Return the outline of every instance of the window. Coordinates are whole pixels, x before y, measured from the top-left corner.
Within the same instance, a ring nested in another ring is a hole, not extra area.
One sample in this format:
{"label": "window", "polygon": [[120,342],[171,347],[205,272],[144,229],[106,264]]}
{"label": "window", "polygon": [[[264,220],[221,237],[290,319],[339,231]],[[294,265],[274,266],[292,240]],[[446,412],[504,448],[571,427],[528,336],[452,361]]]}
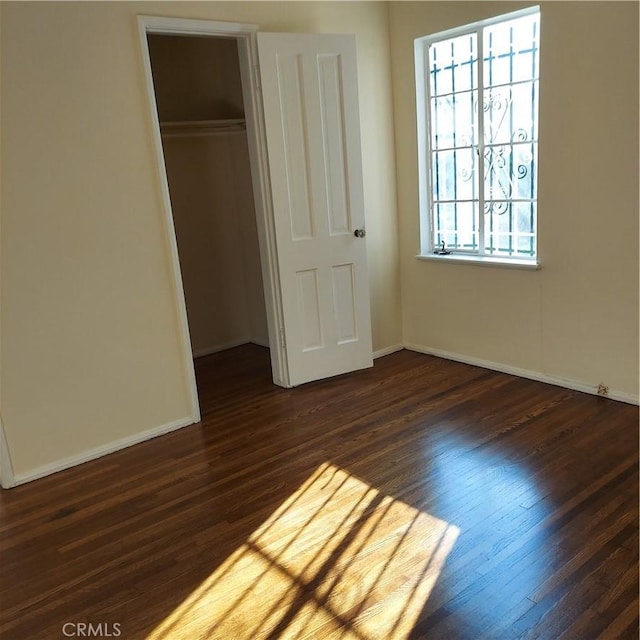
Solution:
{"label": "window", "polygon": [[473,257],[484,261],[537,263],[537,179],[540,13],[536,7],[458,29],[415,40],[421,219],[421,252],[423,256],[436,254]]}

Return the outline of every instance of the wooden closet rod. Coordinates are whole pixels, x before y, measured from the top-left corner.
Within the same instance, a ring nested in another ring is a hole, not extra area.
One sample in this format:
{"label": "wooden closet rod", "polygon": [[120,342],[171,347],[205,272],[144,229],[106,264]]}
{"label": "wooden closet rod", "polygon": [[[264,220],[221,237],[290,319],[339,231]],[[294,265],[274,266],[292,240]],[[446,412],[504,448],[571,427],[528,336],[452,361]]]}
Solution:
{"label": "wooden closet rod", "polygon": [[225,119],[222,120],[182,121],[161,122],[160,125],[162,137],[185,137],[206,136],[237,133],[244,133],[246,130],[245,119]]}

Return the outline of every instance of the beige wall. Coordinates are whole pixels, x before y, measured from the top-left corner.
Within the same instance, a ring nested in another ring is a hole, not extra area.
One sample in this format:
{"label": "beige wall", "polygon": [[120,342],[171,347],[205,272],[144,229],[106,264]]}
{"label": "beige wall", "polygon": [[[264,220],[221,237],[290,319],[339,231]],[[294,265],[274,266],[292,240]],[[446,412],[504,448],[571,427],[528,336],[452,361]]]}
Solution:
{"label": "beige wall", "polygon": [[374,344],[377,350],[400,342],[394,161],[386,4],[362,2],[318,3],[227,2],[187,3],[31,3],[2,3],[1,70],[3,85],[0,128],[2,132],[2,283],[0,372],[2,388],[2,415],[15,472],[19,477],[87,451],[182,419],[189,414],[188,380],[181,355],[169,257],[136,22],[136,14],[184,17],[259,23],[264,31],[355,32],[358,42],[363,150]]}
{"label": "beige wall", "polygon": [[[45,3],[6,2],[1,4],[0,69],[2,84],[0,115],[1,312],[0,379],[3,424],[17,476],[184,418],[189,412],[188,386],[178,336],[178,325],[135,15],[144,14],[259,23],[264,31],[355,32],[358,45],[361,116],[374,346],[376,350],[405,342],[595,385],[600,381],[625,394],[638,395],[638,10],[637,3],[543,3],[540,150],[540,271],[535,273],[417,261],[418,227],[413,38],[526,5],[509,3],[369,2]],[[397,172],[394,167],[393,95]],[[402,311],[400,307],[398,263],[402,279]]]}
{"label": "beige wall", "polygon": [[[13,474],[9,457],[8,447],[6,441],[4,427],[2,417],[2,392],[1,375],[0,377],[0,482],[3,486],[8,483]],[[2,101],[1,96],[2,92],[1,71],[2,66],[1,59],[1,46],[0,49],[0,123],[1,121],[1,107]],[[0,218],[0,266],[2,263],[2,227]],[[1,153],[0,155],[0,200],[1,202],[2,184],[2,173],[1,169],[2,163]],[[0,302],[2,295],[2,279],[0,270]],[[1,34],[2,7],[2,3],[0,3],[0,32]],[[2,144],[2,130],[0,126],[0,149]],[[0,336],[1,334],[1,314],[0,312]]]}
{"label": "beige wall", "polygon": [[419,261],[415,257],[419,250],[419,227],[413,43],[415,38],[510,11],[533,3],[473,2],[391,2],[390,23],[399,208],[404,341],[408,343],[595,386],[601,381],[617,392],[638,398],[638,3],[541,2],[541,82],[539,176],[539,252],[542,270],[533,272]]}

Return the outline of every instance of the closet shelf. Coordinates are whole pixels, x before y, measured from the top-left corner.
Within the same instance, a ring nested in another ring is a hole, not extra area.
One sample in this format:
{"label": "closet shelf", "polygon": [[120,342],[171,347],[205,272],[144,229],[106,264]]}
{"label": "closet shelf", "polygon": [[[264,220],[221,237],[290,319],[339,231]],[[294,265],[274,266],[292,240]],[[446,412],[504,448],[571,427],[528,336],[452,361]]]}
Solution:
{"label": "closet shelf", "polygon": [[167,121],[159,123],[162,135],[166,137],[185,137],[215,135],[226,133],[240,133],[246,131],[245,119],[215,119],[215,120],[181,121]]}

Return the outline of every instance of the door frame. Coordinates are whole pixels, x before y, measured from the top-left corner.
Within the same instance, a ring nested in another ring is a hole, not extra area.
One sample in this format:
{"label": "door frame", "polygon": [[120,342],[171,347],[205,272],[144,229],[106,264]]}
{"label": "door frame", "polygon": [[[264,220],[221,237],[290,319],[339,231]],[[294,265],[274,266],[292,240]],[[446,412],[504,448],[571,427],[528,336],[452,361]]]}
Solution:
{"label": "door frame", "polygon": [[182,350],[187,373],[194,421],[200,421],[200,413],[186,307],[173,214],[170,198],[147,38],[147,34],[217,37],[235,39],[238,47],[246,127],[262,273],[273,381],[277,386],[290,387],[284,340],[284,327],[275,236],[275,227],[269,175],[265,127],[259,78],[257,39],[258,25],[251,24],[140,15],[138,19],[139,34],[160,184],[164,217],[170,252],[172,276],[176,301]]}

